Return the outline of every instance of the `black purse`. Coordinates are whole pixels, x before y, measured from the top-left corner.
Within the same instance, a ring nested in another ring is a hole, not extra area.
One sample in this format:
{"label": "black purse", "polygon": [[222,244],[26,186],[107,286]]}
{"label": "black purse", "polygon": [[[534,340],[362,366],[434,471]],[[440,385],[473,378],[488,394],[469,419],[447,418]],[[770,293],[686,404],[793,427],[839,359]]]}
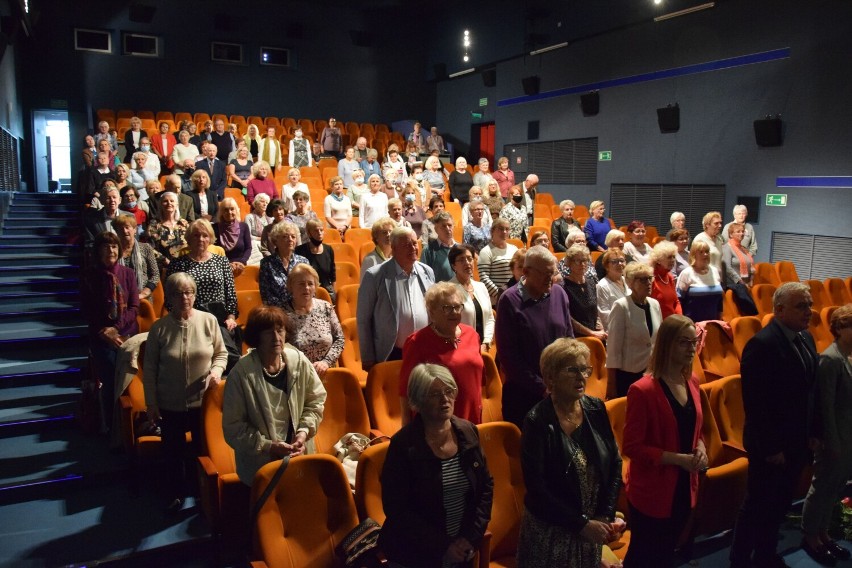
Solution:
{"label": "black purse", "polygon": [[359,568],[376,568],[387,565],[387,561],[383,554],[378,547],[378,540],[380,535],[381,527],[376,521],[367,517],[348,533],[337,548],[337,554],[344,562],[346,567]]}

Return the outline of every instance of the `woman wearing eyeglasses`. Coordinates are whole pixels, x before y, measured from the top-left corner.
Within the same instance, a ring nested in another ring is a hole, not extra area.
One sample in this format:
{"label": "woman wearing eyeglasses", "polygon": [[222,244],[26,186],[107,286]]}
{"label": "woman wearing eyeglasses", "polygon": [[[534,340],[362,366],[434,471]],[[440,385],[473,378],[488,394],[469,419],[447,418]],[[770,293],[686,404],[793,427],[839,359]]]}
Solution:
{"label": "woman wearing eyeglasses", "polygon": [[411,421],[411,408],[408,402],[408,382],[412,369],[420,363],[433,363],[448,367],[458,386],[454,415],[476,424],[481,422],[482,405],[481,396],[484,371],[484,363],[480,353],[482,341],[474,328],[461,323],[464,301],[455,285],[449,282],[441,282],[430,287],[424,296],[429,320],[429,325],[411,334],[403,345],[403,360],[399,383],[403,425]]}
{"label": "woman wearing eyeglasses", "polygon": [[521,444],[521,460],[526,488],[517,555],[518,568],[565,566],[584,568],[596,568],[600,565],[603,545],[617,537],[620,527],[614,525],[615,505],[621,483],[622,463],[603,401],[585,394],[586,380],[591,374],[589,347],[574,339],[560,338],[544,349],[540,359],[541,372],[548,395],[529,412],[524,420]]}
{"label": "woman wearing eyeglasses", "polygon": [[647,374],[630,386],[627,396],[627,407],[622,449],[623,455],[629,459],[626,490],[629,506],[632,537],[625,561],[626,568],[652,566],[664,568],[674,566],[674,552],[681,532],[696,502],[699,473],[709,465],[702,434],[703,415],[698,378],[691,372],[696,350],[696,331],[693,321],[687,317],[675,314],[668,317],[659,328]]}
{"label": "woman wearing eyeglasses", "polygon": [[626,282],[631,294],[615,301],[609,316],[606,363],[608,376],[607,397],[612,398],[625,396],[630,385],[642,377],[648,363],[654,339],[662,321],[662,315],[659,302],[651,297],[654,276],[651,267],[646,264],[635,262],[627,265],[624,271]]}

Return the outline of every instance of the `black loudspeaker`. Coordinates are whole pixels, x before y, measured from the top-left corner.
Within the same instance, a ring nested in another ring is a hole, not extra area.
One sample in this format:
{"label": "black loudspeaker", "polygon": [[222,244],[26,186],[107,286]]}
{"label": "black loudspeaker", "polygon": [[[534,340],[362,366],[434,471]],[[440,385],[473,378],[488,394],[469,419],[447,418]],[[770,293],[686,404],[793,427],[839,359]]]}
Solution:
{"label": "black loudspeaker", "polygon": [[140,4],[134,4],[129,5],[129,18],[131,22],[140,23],[151,23],[157,7]]}
{"label": "black loudspeaker", "polygon": [[446,80],[448,77],[446,63],[437,63],[433,65],[433,70],[436,81]]}
{"label": "black loudspeaker", "polygon": [[754,128],[756,142],[759,147],[775,147],[783,145],[782,128],[782,121],[780,117],[772,118],[767,117],[766,119],[755,120],[753,124]]}
{"label": "black loudspeaker", "polygon": [[661,133],[672,133],[678,131],[680,126],[679,107],[677,104],[657,109],[658,122]]}
{"label": "black loudspeaker", "polygon": [[483,83],[485,87],[495,87],[497,80],[496,71],[495,67],[490,69],[487,69],[482,72],[482,77]]}
{"label": "black loudspeaker", "polygon": [[528,137],[527,135],[528,140],[537,140],[539,137],[539,129],[540,123],[537,119],[536,121],[529,121],[528,124]]}
{"label": "black loudspeaker", "polygon": [[540,82],[540,78],[537,76],[530,76],[522,79],[523,88],[525,95],[535,95],[539,93]]}
{"label": "black loudspeaker", "polygon": [[580,100],[580,105],[584,116],[596,116],[599,112],[599,93],[596,91],[581,95]]}

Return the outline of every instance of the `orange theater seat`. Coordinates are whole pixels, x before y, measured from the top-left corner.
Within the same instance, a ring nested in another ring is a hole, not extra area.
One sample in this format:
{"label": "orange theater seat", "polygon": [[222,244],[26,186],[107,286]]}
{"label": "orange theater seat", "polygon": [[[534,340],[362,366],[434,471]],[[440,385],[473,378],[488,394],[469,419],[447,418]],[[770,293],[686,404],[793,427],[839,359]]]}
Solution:
{"label": "orange theater seat", "polygon": [[491,422],[498,422],[503,420],[502,411],[502,381],[494,358],[488,354],[482,354],[485,367],[485,373],[483,378],[482,393],[482,423]]}
{"label": "orange theater seat", "polygon": [[259,265],[247,265],[241,274],[234,279],[235,287],[236,290],[257,290],[259,287]]}
{"label": "orange theater seat", "polygon": [[399,376],[402,366],[402,361],[390,361],[376,364],[370,370],[367,377],[365,393],[365,398],[372,428],[384,435],[391,436],[401,428],[402,422],[401,407],[399,391]]}
{"label": "orange theater seat", "polygon": [[389,444],[386,442],[373,445],[365,449],[359,458],[356,473],[355,502],[360,520],[370,518],[382,525],[386,518],[383,507],[382,498],[381,475],[386,457]]}
{"label": "orange theater seat", "polygon": [[742,360],[742,354],[746,344],[762,327],[762,323],[759,317],[755,316],[745,316],[734,318],[730,323],[733,334],[734,347],[740,360]]}
{"label": "orange theater seat", "polygon": [[831,306],[842,306],[852,302],[852,294],[842,279],[838,278],[828,278],[823,283],[830,301],[828,305]]}
{"label": "orange theater seat", "polygon": [[804,283],[809,287],[813,303],[812,309],[816,310],[818,312],[824,308],[832,305],[830,297],[822,281],[816,280],[805,280]]}
{"label": "orange theater seat", "polygon": [[753,284],[770,284],[777,287],[781,284],[778,274],[774,265],[770,263],[757,263],[754,265],[755,269],[755,273],[753,277]]}
{"label": "orange theater seat", "polygon": [[338,318],[341,322],[350,318],[355,318],[356,314],[358,291],[360,286],[356,284],[354,285],[341,286],[337,288],[337,303],[335,307]]}
{"label": "orange theater seat", "polygon": [[711,321],[705,323],[705,336],[703,348],[699,354],[706,381],[712,381],[727,376],[740,373],[740,360],[733,341],[720,324]]}
{"label": "orange theater seat", "polygon": [[590,349],[590,359],[587,364],[593,369],[592,374],[586,381],[586,385],[585,390],[586,394],[605,400],[607,387],[608,377],[606,367],[606,349],[603,343],[598,338],[586,336],[577,338]]}
{"label": "orange theater seat", "polygon": [[334,453],[334,446],[346,433],[359,433],[369,436],[370,426],[366,405],[361,390],[361,386],[356,374],[349,369],[341,367],[328,369],[322,379],[323,384],[327,393],[322,419],[314,439],[317,452],[324,453]]}
{"label": "orange theater seat", "polygon": [[795,265],[789,261],[780,261],[775,264],[776,271],[781,282],[799,282],[800,280]]}
{"label": "orange theater seat", "polygon": [[740,375],[732,375],[702,386],[709,398],[712,413],[718,427],[723,443],[736,449],[744,451],[743,434],[745,419],[745,414],[742,397],[742,381]]}
{"label": "orange theater seat", "polygon": [[344,337],[344,348],[339,359],[339,365],[351,371],[356,375],[362,388],[366,387],[367,379],[367,372],[363,370],[360,353],[356,317],[352,317],[347,319],[340,319]]}
{"label": "orange theater seat", "polygon": [[758,317],[763,318],[767,315],[774,313],[773,298],[776,288],[777,287],[767,284],[757,284],[752,287],[751,292],[756,306],[758,310]]}
{"label": "orange theater seat", "polygon": [[[334,259],[336,264],[343,262],[351,263],[357,266],[360,266],[360,262],[355,246],[348,242],[341,243],[329,243],[325,246],[330,246],[334,252]],[[336,232],[331,230],[328,233]]]}

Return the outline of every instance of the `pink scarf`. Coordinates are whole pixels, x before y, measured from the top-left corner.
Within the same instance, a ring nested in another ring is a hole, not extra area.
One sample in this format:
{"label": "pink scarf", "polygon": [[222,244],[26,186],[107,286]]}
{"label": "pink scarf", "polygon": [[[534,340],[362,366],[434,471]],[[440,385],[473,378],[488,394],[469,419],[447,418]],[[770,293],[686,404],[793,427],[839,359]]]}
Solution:
{"label": "pink scarf", "polygon": [[728,243],[730,247],[737,256],[739,261],[739,269],[740,277],[743,278],[748,279],[750,275],[749,268],[752,265],[753,261],[752,255],[747,251],[741,249],[740,244],[733,239],[729,239]]}
{"label": "pink scarf", "polygon": [[233,249],[239,239],[240,233],[240,222],[236,220],[230,223],[219,222],[219,235],[222,246],[227,252]]}

